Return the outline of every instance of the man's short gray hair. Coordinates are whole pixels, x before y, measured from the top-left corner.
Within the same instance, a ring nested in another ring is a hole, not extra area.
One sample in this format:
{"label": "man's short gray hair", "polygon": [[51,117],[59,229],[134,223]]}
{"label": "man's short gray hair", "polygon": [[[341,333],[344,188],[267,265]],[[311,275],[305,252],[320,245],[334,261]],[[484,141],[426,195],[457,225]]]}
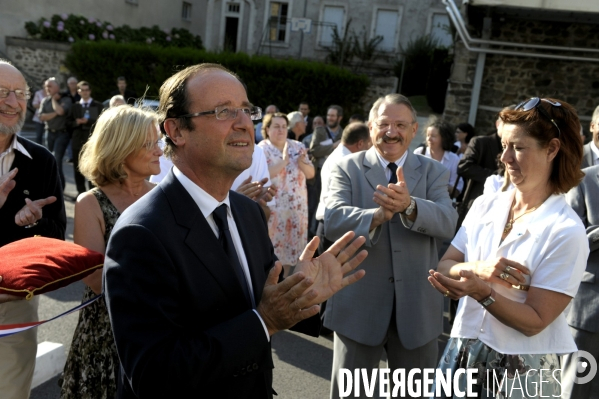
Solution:
{"label": "man's short gray hair", "polygon": [[417,113],[410,101],[407,97],[397,93],[389,94],[383,97],[378,98],[373,105],[370,111],[369,116],[369,122],[371,122],[378,118],[379,114],[379,110],[382,104],[402,104],[408,107],[412,114],[413,122],[417,122]]}
{"label": "man's short gray hair", "polygon": [[304,117],[301,113],[297,111],[293,111],[287,115],[287,117],[289,121],[289,130],[293,129],[298,122],[304,121]]}

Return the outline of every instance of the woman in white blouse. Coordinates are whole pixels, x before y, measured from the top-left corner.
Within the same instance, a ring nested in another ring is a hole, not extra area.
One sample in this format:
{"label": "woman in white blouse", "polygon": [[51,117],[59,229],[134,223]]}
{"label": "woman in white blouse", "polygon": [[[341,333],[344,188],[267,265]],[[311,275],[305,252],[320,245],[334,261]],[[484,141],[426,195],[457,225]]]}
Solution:
{"label": "woman in white blouse", "polygon": [[[519,398],[540,396],[538,387],[543,386],[542,396],[560,397],[560,355],[577,351],[565,318],[570,301],[576,293],[584,271],[589,249],[583,224],[561,195],[578,184],[583,176],[580,167],[582,156],[582,142],[578,133],[580,124],[575,111],[569,104],[551,99],[532,98],[512,110],[502,111],[499,116],[504,123],[501,132],[503,151],[501,160],[506,166],[515,190],[479,197],[474,203],[451,245],[439,263],[437,271],[430,271],[429,282],[444,295],[460,301],[450,338],[439,364],[441,370],[477,369],[476,392],[483,398]],[[459,383],[464,388],[467,382],[465,376]]]}
{"label": "woman in white blouse", "polygon": [[425,146],[414,149],[414,154],[424,155],[441,163],[450,171],[450,176],[448,186],[448,190],[453,199],[457,197],[463,188],[463,181],[461,178],[456,187],[456,181],[458,178],[457,169],[459,161],[459,157],[451,151],[455,137],[452,127],[448,124],[437,120],[432,120],[424,130],[425,134]]}

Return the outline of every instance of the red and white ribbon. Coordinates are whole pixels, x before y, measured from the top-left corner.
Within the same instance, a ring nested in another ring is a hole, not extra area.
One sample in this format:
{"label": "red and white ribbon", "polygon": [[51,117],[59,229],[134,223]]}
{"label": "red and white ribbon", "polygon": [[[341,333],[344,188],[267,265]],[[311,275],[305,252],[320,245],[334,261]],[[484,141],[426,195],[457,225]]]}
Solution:
{"label": "red and white ribbon", "polygon": [[57,319],[79,310],[82,309],[103,297],[103,293],[65,312],[50,319],[42,321],[35,322],[14,324],[4,325],[0,325],[0,339],[4,337],[16,334],[36,327],[46,323]]}

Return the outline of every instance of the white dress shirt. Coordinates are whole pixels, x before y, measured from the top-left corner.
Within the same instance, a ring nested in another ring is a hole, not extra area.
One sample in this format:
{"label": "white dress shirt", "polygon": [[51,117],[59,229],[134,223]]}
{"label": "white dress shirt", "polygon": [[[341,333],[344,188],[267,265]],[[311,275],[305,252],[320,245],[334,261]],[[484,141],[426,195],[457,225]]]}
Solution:
{"label": "white dress shirt", "polygon": [[[174,165],[173,172],[175,176],[194,200],[211,228],[218,239],[219,231],[212,214],[215,209],[223,203],[227,205],[227,221],[229,226],[229,230],[245,276],[248,290],[253,298],[253,290],[251,282],[251,277],[246,257],[238,230],[230,208],[229,194],[222,202],[218,201],[200,187],[194,183]],[[263,326],[268,339],[270,339],[266,325],[256,310],[253,310],[259,318]]]}
{"label": "white dress shirt", "polygon": [[[263,186],[268,188],[271,184],[267,162],[262,148],[254,144],[254,149],[252,157],[252,163],[250,167],[242,172],[235,180],[231,188],[234,191],[240,186],[242,182],[250,176],[252,176],[252,181],[259,181],[266,177],[270,180]],[[162,155],[159,159],[160,165],[160,173],[157,175],[152,175],[149,180],[151,183],[160,183],[168,173],[173,166],[173,164],[171,160]],[[266,204],[269,206],[273,206],[276,202],[274,196],[271,201]]]}
{"label": "white dress shirt", "polygon": [[[515,193],[514,190],[477,198],[452,242],[453,246],[464,254],[465,262],[490,260],[502,257],[521,263],[531,270],[530,286],[562,293],[574,298],[585,270],[589,248],[584,226],[578,216],[566,202],[564,195],[552,195],[536,210],[519,219],[504,241],[500,242]],[[474,299],[468,296],[461,298],[451,333],[451,337],[478,339],[501,354],[561,354],[575,352],[577,348],[566,320],[570,305],[550,324],[543,331],[532,337],[528,337],[498,320]],[[525,303],[528,292],[491,283],[496,293],[516,302]]]}
{"label": "white dress shirt", "polygon": [[[455,183],[458,178],[457,169],[460,158],[455,154],[450,151],[445,151],[441,162],[450,172],[450,176],[448,185],[450,189],[453,189]],[[457,187],[456,187],[458,191],[462,192],[463,186],[463,179],[460,178]],[[430,152],[430,147],[427,146],[424,156],[433,159]],[[422,155],[422,147],[419,147],[414,150],[414,154]]]}
{"label": "white dress shirt", "polygon": [[590,143],[590,147],[593,153],[593,165],[599,165],[599,148],[596,146],[594,141],[591,141]]}
{"label": "white dress shirt", "polygon": [[352,153],[347,147],[341,143],[328,157],[325,161],[321,169],[321,192],[320,199],[316,213],[315,218],[319,221],[323,221],[326,207],[326,201],[328,194],[328,188],[330,180],[330,176],[331,170],[338,160]]}
{"label": "white dress shirt", "polygon": [[4,152],[0,154],[0,176],[6,174],[10,169],[14,161],[15,157],[15,151],[18,151],[32,160],[32,157],[24,147],[20,144],[16,138],[16,135],[13,135],[12,142],[9,146]]}

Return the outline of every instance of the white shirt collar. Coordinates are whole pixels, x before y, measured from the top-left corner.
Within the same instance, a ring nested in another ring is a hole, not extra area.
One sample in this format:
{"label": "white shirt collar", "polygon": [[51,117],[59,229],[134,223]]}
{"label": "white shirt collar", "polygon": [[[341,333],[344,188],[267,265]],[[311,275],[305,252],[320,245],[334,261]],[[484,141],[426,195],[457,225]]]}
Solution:
{"label": "white shirt collar", "polygon": [[227,205],[227,210],[228,216],[232,216],[230,208],[229,195],[228,193],[226,197],[222,202],[218,201],[204,190],[193,182],[186,176],[175,166],[173,166],[173,172],[175,176],[189,193],[199,208],[205,218],[208,218],[218,206],[224,203]]}
{"label": "white shirt collar", "polygon": [[7,155],[16,150],[20,152],[31,159],[33,159],[29,152],[25,149],[25,147],[17,140],[16,135],[13,135],[12,143],[11,144],[6,151],[0,154],[0,158],[2,158]]}
{"label": "white shirt collar", "polygon": [[87,101],[86,101],[82,99],[79,100],[81,101],[79,101],[81,105],[91,104],[91,103],[93,99],[93,98],[90,97]]}
{"label": "white shirt collar", "polygon": [[[382,166],[384,170],[388,170],[387,165],[391,162],[384,159],[379,152],[375,149],[375,152],[378,158],[380,163]],[[403,156],[398,159],[394,163],[399,167],[403,166],[407,157],[407,155],[408,151],[406,150],[403,155]]]}

